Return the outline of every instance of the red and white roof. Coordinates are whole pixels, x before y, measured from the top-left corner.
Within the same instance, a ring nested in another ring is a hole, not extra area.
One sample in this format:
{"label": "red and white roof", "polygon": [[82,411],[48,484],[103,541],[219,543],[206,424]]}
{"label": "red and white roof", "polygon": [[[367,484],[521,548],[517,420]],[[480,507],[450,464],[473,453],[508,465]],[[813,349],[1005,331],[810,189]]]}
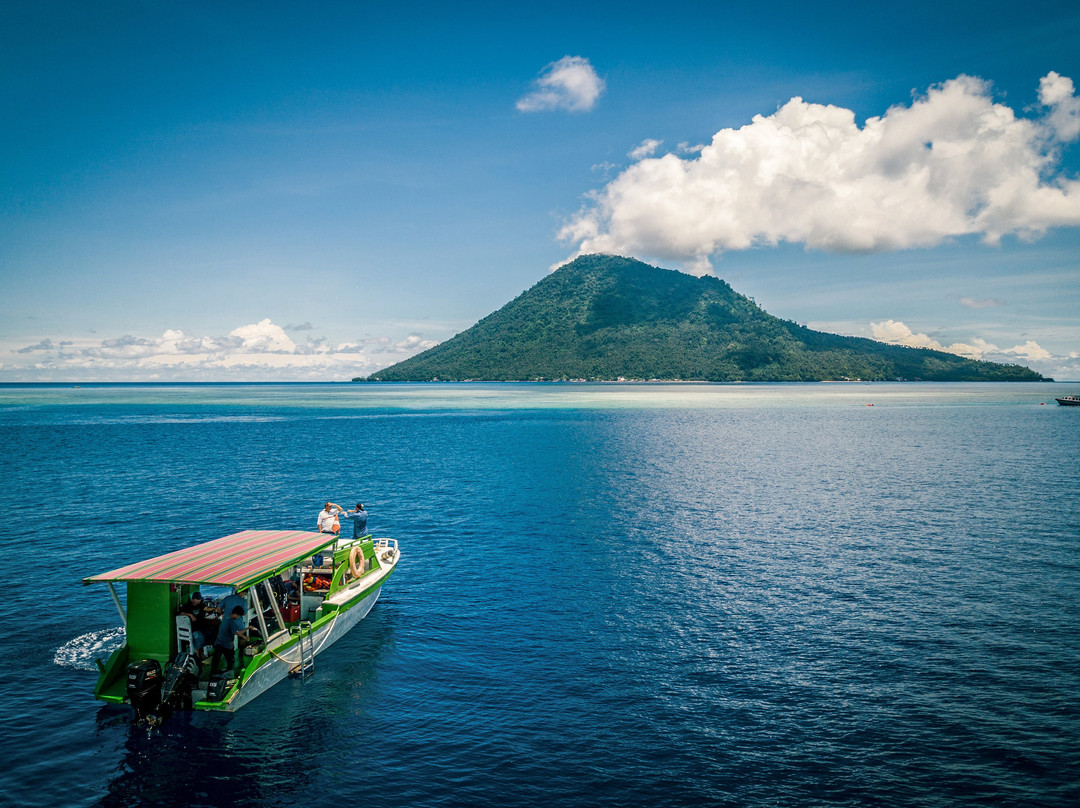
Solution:
{"label": "red and white roof", "polygon": [[219,539],[125,566],[107,573],[84,578],[84,584],[102,581],[137,581],[206,584],[216,584],[244,588],[327,547],[335,541],[335,535],[303,531],[245,530]]}

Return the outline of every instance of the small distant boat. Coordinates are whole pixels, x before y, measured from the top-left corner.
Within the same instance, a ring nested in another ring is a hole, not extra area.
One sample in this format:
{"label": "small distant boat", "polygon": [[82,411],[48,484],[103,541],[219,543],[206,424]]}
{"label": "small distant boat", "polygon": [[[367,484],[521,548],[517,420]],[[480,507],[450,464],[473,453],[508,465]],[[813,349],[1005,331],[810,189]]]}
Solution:
{"label": "small distant boat", "polygon": [[[300,531],[248,530],[83,579],[85,584],[105,582],[126,627],[126,642],[105,661],[98,660],[100,674],[94,694],[100,700],[135,707],[136,719],[155,726],[176,710],[235,711],[290,675],[308,676],[314,671],[314,658],[366,616],[401,558],[396,540],[382,538],[340,539],[335,535]],[[239,665],[222,676],[211,676],[202,649],[195,647],[190,619],[178,613],[179,607],[195,591],[206,586],[228,588],[246,609],[244,622],[259,639],[240,650]],[[126,609],[113,585],[122,581],[127,587]]]}
{"label": "small distant boat", "polygon": [[1080,406],[1080,396],[1072,395],[1058,398],[1055,399],[1059,405],[1066,406]]}

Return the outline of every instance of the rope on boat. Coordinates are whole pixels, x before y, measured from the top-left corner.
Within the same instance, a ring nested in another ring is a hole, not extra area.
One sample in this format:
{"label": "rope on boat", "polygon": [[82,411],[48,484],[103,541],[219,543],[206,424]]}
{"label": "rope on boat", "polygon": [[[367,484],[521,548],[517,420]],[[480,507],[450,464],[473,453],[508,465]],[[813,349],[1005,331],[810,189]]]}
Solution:
{"label": "rope on boat", "polygon": [[[333,627],[342,612],[336,610],[332,619],[323,633],[318,647],[313,650],[312,655],[313,657],[318,654],[326,643]],[[266,650],[273,656],[279,660],[291,665],[303,664],[303,655],[301,651],[300,655],[300,659],[296,662],[289,660],[272,649],[268,647]],[[386,555],[393,559],[394,551],[391,547],[384,556],[384,560],[388,560],[385,556]],[[299,651],[299,644],[302,640],[298,640],[297,648]]]}
{"label": "rope on boat", "polygon": [[[340,611],[336,611],[333,617],[322,634],[319,644],[312,652],[313,657],[318,654],[326,643],[333,627],[340,615]],[[291,665],[302,664],[303,658],[302,651],[299,655],[300,658],[296,661],[290,660],[279,654],[274,649],[268,648],[266,650],[273,656],[279,660]],[[297,650],[300,651],[299,643],[303,641],[298,637]]]}

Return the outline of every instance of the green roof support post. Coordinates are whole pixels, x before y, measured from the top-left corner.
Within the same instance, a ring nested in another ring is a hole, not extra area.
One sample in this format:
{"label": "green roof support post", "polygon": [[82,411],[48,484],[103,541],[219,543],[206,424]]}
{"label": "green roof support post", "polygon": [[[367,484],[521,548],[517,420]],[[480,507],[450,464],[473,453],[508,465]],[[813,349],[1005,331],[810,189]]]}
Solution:
{"label": "green roof support post", "polygon": [[110,593],[122,620],[125,626],[127,625],[127,619],[126,614],[116,592],[112,581],[106,581]]}

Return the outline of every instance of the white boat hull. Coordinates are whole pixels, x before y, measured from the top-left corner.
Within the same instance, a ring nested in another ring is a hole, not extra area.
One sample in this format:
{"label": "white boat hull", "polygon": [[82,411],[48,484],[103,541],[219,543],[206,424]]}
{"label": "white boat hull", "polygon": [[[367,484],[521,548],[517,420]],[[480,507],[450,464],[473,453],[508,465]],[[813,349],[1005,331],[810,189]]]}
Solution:
{"label": "white boat hull", "polygon": [[[195,709],[234,712],[300,669],[302,661],[300,644],[294,634],[283,632],[276,637],[271,637],[267,649],[271,657],[240,683],[234,694],[225,703],[205,702],[205,690],[196,690],[192,693]],[[365,587],[357,587],[368,591],[354,601],[346,588],[328,601],[340,607],[329,620],[313,622],[310,638],[305,632],[303,643],[312,650],[314,658],[343,636],[368,614],[378,599],[383,584],[395,569],[400,557],[396,544],[393,542],[391,554],[382,557],[382,567],[372,575]],[[386,551],[387,545],[380,544],[379,551]]]}
{"label": "white boat hull", "polygon": [[[263,665],[242,683],[236,694],[223,708],[232,713],[256,698],[290,675],[301,663],[299,643],[295,643],[283,652],[275,652],[272,659]],[[381,585],[350,608],[325,625],[315,629],[311,635],[316,657],[343,636],[370,612],[381,592]]]}

